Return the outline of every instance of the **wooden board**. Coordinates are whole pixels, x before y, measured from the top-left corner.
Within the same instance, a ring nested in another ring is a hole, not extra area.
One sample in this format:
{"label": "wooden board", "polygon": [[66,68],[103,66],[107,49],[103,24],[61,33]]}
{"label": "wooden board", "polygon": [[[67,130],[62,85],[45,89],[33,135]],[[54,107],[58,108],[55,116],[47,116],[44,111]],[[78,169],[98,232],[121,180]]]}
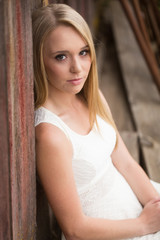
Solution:
{"label": "wooden board", "polygon": [[1,207],[5,209],[1,209],[0,239],[3,240],[9,239],[16,240],[35,240],[36,220],[36,203],[35,174],[34,125],[33,87],[32,49],[31,15],[30,6],[27,1],[20,0],[6,1],[4,0],[0,2],[0,11],[2,11],[0,15],[1,20],[0,37],[0,51],[3,57],[0,58],[1,64],[2,76],[0,84],[0,94],[1,98],[0,105],[0,114],[1,118],[0,137],[0,143],[2,143],[0,148],[1,152],[1,170],[4,170],[0,173],[2,188],[0,186],[0,193]]}
{"label": "wooden board", "polygon": [[107,8],[105,13],[105,20],[103,28],[106,28],[107,37],[103,30],[101,34],[100,40],[97,45],[97,59],[99,75],[100,83],[100,87],[110,107],[115,121],[121,136],[123,140],[126,145],[128,150],[135,160],[139,163],[139,152],[138,135],[136,131],[134,131],[134,125],[128,104],[121,76],[119,67],[117,63],[117,58],[115,50],[115,45],[113,39],[112,32],[108,37],[109,31],[108,21],[110,23],[109,12],[109,8]]}
{"label": "wooden board", "polygon": [[159,152],[160,144],[160,97],[157,89],[154,83],[151,75],[147,67],[147,65],[144,59],[137,42],[136,41],[132,30],[121,7],[120,2],[113,0],[110,5],[112,13],[112,23],[118,55],[123,77],[125,84],[129,102],[135,123],[140,139],[151,139],[154,143],[152,146],[148,145],[148,146],[141,143],[141,147],[144,158],[149,176],[153,179],[160,182],[160,156]]}
{"label": "wooden board", "polygon": [[5,66],[6,58],[4,48],[5,43],[4,30],[4,1],[1,1],[0,4],[0,57],[0,111],[0,239],[3,240],[11,240],[12,231],[11,226],[11,218],[10,187],[10,169],[9,148],[8,133],[9,131],[7,105],[8,100],[7,99],[7,83],[6,79],[7,69],[6,64]]}
{"label": "wooden board", "polygon": [[99,82],[100,88],[109,105],[115,122],[119,131],[129,131],[133,132],[134,130],[134,126],[132,118],[130,112],[128,104],[124,90],[123,84],[120,73],[119,68],[117,64],[117,60],[116,56],[114,43],[109,44],[108,42],[107,47],[106,46],[106,39],[104,35],[102,39],[101,37],[101,41],[98,45],[97,50],[97,59],[99,75]]}

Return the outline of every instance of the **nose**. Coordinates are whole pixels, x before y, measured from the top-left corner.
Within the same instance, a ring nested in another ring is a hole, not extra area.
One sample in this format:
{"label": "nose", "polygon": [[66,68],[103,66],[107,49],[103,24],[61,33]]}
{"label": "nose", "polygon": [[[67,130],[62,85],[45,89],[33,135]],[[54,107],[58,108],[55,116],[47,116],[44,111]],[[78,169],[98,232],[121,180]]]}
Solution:
{"label": "nose", "polygon": [[80,61],[78,58],[74,57],[71,62],[70,71],[73,73],[77,73],[81,72],[81,68],[82,68]]}

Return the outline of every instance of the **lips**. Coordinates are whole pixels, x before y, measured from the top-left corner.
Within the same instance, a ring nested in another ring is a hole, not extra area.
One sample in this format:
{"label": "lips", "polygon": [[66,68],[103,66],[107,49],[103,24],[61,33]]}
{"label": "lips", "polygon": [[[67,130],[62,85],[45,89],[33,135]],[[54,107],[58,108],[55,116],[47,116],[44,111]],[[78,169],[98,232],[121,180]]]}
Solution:
{"label": "lips", "polygon": [[82,82],[83,78],[78,78],[74,79],[68,80],[68,82],[74,85],[78,85]]}

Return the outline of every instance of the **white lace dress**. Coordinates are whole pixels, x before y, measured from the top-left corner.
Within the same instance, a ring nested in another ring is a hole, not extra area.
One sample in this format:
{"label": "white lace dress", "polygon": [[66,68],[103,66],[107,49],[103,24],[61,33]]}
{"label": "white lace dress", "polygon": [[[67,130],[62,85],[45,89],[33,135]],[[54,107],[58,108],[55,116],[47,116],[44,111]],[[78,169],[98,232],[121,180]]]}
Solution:
{"label": "white lace dress", "polygon": [[[88,216],[100,218],[113,219],[121,219],[136,218],[142,210],[142,207],[132,190],[124,178],[116,169],[112,163],[111,154],[114,148],[116,139],[116,135],[115,131],[112,127],[99,117],[97,117],[99,128],[99,132],[95,127],[86,135],[82,135],[78,134],[72,130],[55,114],[43,107],[41,107],[35,111],[35,126],[44,122],[52,124],[60,128],[64,132],[71,142],[73,147],[73,159],[72,163],[75,180],[79,196],[84,213]],[[160,232],[142,237],[133,238],[131,239],[140,240],[160,240]],[[152,182],[157,189],[160,193],[160,184]],[[61,239],[65,239],[64,234]]]}

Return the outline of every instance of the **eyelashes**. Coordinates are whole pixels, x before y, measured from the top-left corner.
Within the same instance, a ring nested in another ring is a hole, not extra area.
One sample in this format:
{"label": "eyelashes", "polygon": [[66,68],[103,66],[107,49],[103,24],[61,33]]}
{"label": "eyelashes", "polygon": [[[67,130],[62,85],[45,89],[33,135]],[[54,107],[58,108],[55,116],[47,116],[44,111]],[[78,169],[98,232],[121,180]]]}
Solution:
{"label": "eyelashes", "polygon": [[85,56],[89,54],[87,53],[90,53],[89,49],[84,49],[86,50],[82,50],[80,53],[81,56]]}
{"label": "eyelashes", "polygon": [[[59,55],[55,56],[55,59],[58,61],[65,61],[63,60],[67,59],[67,55],[65,54],[57,54]],[[90,50],[89,49],[85,49],[81,51],[80,51],[79,55],[82,56],[88,56],[86,55],[90,54]]]}
{"label": "eyelashes", "polygon": [[56,56],[55,59],[59,61],[62,61],[66,59],[66,55],[64,54],[60,54]]}

